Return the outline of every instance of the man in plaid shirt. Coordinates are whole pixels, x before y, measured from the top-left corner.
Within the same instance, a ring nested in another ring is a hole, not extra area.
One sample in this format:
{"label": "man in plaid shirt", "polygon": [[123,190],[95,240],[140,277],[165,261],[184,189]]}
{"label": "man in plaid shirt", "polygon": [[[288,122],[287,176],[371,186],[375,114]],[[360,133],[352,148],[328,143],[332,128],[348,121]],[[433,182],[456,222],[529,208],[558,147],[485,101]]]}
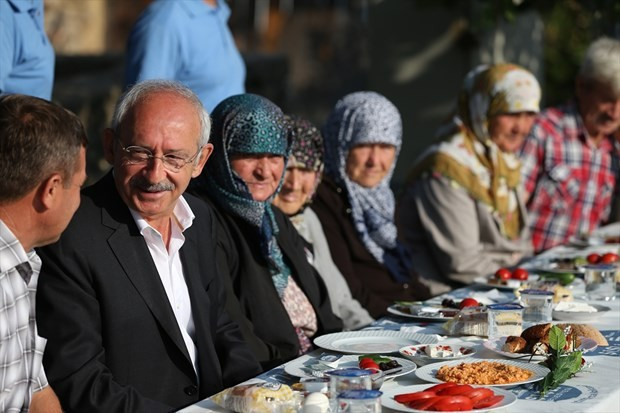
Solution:
{"label": "man in plaid shirt", "polygon": [[608,219],[617,178],[619,174],[620,144],[612,135],[620,126],[620,41],[603,37],[592,43],[588,49],[576,80],[576,101],[561,107],[547,109],[539,115],[522,149],[522,175],[526,193],[532,239],[535,251],[539,252],[568,241],[571,237],[589,233]]}
{"label": "man in plaid shirt", "polygon": [[64,108],[39,98],[16,94],[0,96],[0,200],[0,412],[34,412],[38,411],[61,412],[61,407],[53,391],[48,385],[42,366],[42,356],[46,341],[38,336],[35,321],[35,296],[41,261],[33,248],[55,242],[67,225],[80,203],[80,188],[86,179],[85,160],[86,134],[79,119]]}

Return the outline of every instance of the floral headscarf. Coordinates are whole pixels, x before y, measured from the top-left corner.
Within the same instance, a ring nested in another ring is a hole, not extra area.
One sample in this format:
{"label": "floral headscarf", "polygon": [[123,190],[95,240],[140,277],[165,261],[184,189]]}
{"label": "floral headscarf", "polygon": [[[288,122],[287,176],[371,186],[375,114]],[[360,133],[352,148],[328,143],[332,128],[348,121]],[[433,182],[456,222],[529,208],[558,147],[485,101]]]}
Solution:
{"label": "floral headscarf", "polygon": [[520,164],[515,155],[503,152],[491,139],[488,130],[489,122],[492,117],[501,114],[525,112],[538,112],[541,92],[537,79],[529,72],[515,64],[496,64],[489,66],[480,66],[469,72],[464,81],[462,89],[459,95],[457,115],[447,127],[442,128],[441,142],[432,146],[424,153],[412,172],[412,178],[428,173],[437,173],[447,177],[463,187],[474,198],[490,206],[502,224],[501,231],[508,239],[517,239],[524,224],[520,213],[514,189],[520,185]]}
{"label": "floral headscarf", "polygon": [[[386,250],[394,249],[397,245],[396,237],[397,233],[394,221],[394,197],[389,184],[401,146],[402,128],[401,118],[397,108],[385,97],[375,92],[363,91],[349,94],[338,101],[329,116],[323,130],[325,142],[325,164],[326,172],[338,185],[342,185],[346,188],[351,206],[354,225],[363,243],[369,251],[379,262],[384,263]],[[394,145],[396,149],[395,160],[389,171],[380,183],[372,188],[366,188],[352,181],[346,173],[346,163],[350,149],[357,145],[375,143]]]}
{"label": "floral headscarf", "polygon": [[289,151],[289,136],[283,113],[280,108],[266,98],[251,94],[242,94],[230,97],[221,102],[214,110],[212,115],[213,121],[211,140],[214,146],[214,156],[207,162],[205,170],[198,179],[197,186],[219,205],[252,225],[259,233],[261,243],[260,248],[269,263],[276,288],[281,295],[286,287],[291,270],[283,263],[282,255],[275,238],[279,231],[271,207],[271,201],[283,183],[281,178],[278,188],[270,198],[264,201],[255,201],[245,183],[232,168],[230,162],[231,155],[240,153],[251,154],[269,154],[282,155],[286,163]]}
{"label": "floral headscarf", "polygon": [[[321,133],[316,126],[306,119],[296,115],[284,115],[289,128],[289,132],[291,135],[291,145],[290,154],[287,166],[306,169],[317,173],[317,178],[314,187],[315,191],[320,181],[323,169],[324,145]],[[308,205],[311,201],[314,192],[307,201]],[[302,208],[300,212],[305,208]]]}

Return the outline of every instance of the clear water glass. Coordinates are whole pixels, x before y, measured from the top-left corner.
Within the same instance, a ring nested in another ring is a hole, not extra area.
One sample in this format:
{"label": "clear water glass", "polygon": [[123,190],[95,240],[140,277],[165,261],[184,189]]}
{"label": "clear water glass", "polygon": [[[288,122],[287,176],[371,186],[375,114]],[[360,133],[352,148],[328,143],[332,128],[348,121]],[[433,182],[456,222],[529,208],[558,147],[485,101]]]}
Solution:
{"label": "clear water glass", "polygon": [[351,390],[345,391],[339,394],[337,400],[337,406],[336,413],[381,413],[381,407],[380,398],[383,392],[376,390],[361,390]]}
{"label": "clear water glass", "polygon": [[521,303],[524,307],[523,312],[523,322],[535,324],[551,322],[552,320],[553,299],[554,293],[550,291],[531,289],[528,289],[521,291],[520,298]]}
{"label": "clear water glass", "polygon": [[596,264],[592,265],[586,265],[584,268],[584,276],[586,296],[590,300],[602,300],[609,301],[615,299],[616,288],[615,275],[617,269],[616,266],[608,264]]}

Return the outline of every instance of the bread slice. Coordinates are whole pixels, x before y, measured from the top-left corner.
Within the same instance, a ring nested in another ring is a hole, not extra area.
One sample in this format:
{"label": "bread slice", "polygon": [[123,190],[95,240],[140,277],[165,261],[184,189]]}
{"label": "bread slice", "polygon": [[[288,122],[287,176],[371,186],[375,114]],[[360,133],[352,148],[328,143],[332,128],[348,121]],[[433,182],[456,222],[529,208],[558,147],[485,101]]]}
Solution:
{"label": "bread slice", "polygon": [[596,342],[598,346],[609,346],[608,342],[605,337],[601,334],[599,330],[592,326],[587,324],[560,324],[557,326],[565,330],[566,326],[570,326],[572,330],[572,334],[577,337],[586,337],[592,339]]}
{"label": "bread slice", "polygon": [[524,338],[517,336],[507,336],[505,343],[502,347],[502,351],[513,353],[517,353],[524,349],[527,344],[526,340]]}

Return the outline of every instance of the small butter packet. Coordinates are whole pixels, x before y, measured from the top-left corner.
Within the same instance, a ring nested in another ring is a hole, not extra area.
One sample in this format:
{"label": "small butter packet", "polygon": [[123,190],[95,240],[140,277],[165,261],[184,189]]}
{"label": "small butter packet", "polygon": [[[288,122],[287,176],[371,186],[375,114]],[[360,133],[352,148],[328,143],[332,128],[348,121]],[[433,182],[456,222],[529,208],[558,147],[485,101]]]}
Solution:
{"label": "small butter packet", "polygon": [[333,368],[337,368],[341,358],[344,356],[340,354],[327,353],[325,352],[319,355],[316,360],[320,363],[329,367],[333,369]]}

